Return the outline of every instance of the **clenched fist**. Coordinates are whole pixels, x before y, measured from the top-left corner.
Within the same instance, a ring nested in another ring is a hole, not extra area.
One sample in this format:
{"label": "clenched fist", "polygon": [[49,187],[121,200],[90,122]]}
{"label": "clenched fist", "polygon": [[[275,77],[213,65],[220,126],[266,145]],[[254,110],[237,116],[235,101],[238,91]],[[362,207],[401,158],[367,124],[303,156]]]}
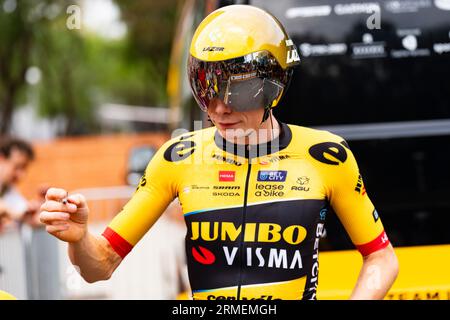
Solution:
{"label": "clenched fist", "polygon": [[77,194],[68,196],[67,190],[55,188],[50,188],[47,192],[45,197],[46,201],[42,205],[40,209],[40,221],[46,225],[46,231],[59,239],[66,242],[78,242],[87,234],[87,225],[89,209],[88,209],[85,198],[81,194]]}

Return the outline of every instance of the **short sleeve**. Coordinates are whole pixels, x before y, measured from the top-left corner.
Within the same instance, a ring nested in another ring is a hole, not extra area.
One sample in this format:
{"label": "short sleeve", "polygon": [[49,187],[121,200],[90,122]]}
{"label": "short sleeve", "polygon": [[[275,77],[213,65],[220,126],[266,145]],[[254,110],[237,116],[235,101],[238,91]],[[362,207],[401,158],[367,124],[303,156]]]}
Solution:
{"label": "short sleeve", "polygon": [[124,207],[120,213],[116,215],[102,234],[109,242],[115,251],[123,258],[127,255],[158,219],[170,203],[176,196],[176,180],[177,175],[174,172],[175,167],[172,162],[165,160],[164,153],[167,148],[167,143],[161,147],[149,163],[143,176],[134,194],[128,203]]}
{"label": "short sleeve", "polygon": [[322,156],[324,160],[321,165],[325,180],[327,197],[331,206],[341,222],[353,243],[362,255],[366,256],[387,246],[389,242],[379,215],[371,201],[368,195],[355,158],[353,154],[345,140],[336,135],[332,135],[334,141],[328,142],[322,144],[322,151],[316,152]]}

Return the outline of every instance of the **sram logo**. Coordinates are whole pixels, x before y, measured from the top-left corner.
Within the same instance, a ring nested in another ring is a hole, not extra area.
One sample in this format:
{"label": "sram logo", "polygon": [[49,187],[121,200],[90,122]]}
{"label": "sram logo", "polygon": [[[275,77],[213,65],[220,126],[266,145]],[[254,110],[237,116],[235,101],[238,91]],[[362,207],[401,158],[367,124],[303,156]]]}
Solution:
{"label": "sram logo", "polygon": [[[307,232],[303,226],[299,225],[291,225],[284,228],[278,224],[272,223],[246,223],[245,226],[244,242],[276,243],[282,240],[291,245],[298,245],[306,238]],[[236,227],[233,222],[191,222],[190,228],[191,234],[191,240],[218,241],[236,241],[242,230],[242,226]]]}

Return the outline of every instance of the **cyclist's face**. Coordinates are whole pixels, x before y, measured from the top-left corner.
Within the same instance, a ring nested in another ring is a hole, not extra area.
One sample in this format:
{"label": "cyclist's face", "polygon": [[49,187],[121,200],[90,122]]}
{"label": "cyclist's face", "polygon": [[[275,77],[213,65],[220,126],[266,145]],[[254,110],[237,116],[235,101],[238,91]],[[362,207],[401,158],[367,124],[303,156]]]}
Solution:
{"label": "cyclist's face", "polygon": [[263,118],[264,110],[263,108],[258,108],[253,110],[240,112],[233,110],[233,108],[226,104],[221,100],[216,98],[211,101],[208,107],[208,115],[219,131],[221,135],[229,140],[242,138],[249,134],[247,133],[252,130],[256,132],[260,127],[261,119]]}

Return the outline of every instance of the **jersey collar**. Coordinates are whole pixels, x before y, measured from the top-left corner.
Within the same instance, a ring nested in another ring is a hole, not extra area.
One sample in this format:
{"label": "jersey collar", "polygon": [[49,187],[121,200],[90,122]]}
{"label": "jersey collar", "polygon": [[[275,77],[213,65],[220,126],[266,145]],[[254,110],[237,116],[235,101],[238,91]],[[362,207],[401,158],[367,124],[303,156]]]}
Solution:
{"label": "jersey collar", "polygon": [[214,139],[216,146],[225,151],[232,154],[243,157],[248,158],[255,158],[278,152],[286,148],[290,143],[292,139],[292,134],[291,130],[287,124],[279,122],[280,128],[280,133],[278,137],[268,142],[255,145],[249,145],[249,148],[247,145],[235,144],[228,141],[220,135],[219,131],[216,128]]}

